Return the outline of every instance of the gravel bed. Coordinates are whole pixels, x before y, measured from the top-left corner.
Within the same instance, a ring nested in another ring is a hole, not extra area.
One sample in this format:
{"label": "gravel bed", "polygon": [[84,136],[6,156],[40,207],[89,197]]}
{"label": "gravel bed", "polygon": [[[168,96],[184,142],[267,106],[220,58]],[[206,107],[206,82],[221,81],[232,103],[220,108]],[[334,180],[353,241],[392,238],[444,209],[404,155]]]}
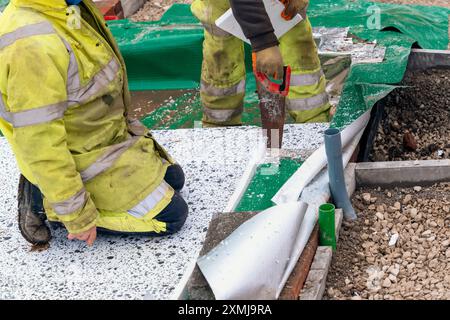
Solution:
{"label": "gravel bed", "polygon": [[404,88],[400,88],[388,98],[382,120],[374,142],[374,146],[369,159],[375,161],[423,160],[450,158],[450,69],[442,69],[407,73],[403,82]]}
{"label": "gravel bed", "polygon": [[384,299],[432,300],[437,299],[450,299],[450,183],[443,183],[430,187],[418,187],[403,189],[397,188],[389,190],[375,189],[362,189],[357,191],[352,200],[354,207],[359,213],[356,222],[344,222],[337,248],[328,277],[325,299],[379,300]]}

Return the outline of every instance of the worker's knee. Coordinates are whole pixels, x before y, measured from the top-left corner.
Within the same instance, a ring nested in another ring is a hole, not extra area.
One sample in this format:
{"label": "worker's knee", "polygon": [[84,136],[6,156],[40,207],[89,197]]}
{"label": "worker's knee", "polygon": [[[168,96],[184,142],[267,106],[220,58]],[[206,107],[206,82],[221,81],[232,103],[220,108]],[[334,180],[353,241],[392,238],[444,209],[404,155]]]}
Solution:
{"label": "worker's knee", "polygon": [[225,89],[233,87],[246,77],[245,56],[244,45],[242,41],[234,37],[215,37],[206,32],[203,48],[202,81],[206,84]]}
{"label": "worker's knee", "polygon": [[181,166],[177,164],[175,164],[168,167],[165,175],[164,179],[174,190],[179,191],[184,187],[185,183],[185,175],[183,170]]}
{"label": "worker's knee", "polygon": [[176,191],[174,195],[168,206],[159,214],[154,219],[160,222],[164,222],[166,225],[166,229],[165,234],[170,234],[178,232],[182,228],[186,221],[188,214],[189,210],[188,206],[186,202],[181,195]]}

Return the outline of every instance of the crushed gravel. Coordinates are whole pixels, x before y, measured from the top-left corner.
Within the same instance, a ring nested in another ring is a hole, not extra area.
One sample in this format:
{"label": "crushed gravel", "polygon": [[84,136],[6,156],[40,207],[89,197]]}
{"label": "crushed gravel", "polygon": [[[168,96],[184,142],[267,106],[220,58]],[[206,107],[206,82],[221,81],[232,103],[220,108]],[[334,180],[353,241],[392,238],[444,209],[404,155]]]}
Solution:
{"label": "crushed gravel", "polygon": [[450,69],[442,69],[407,73],[403,82],[404,88],[399,89],[387,99],[384,115],[375,138],[373,149],[370,156],[371,161],[424,160],[450,158]]}
{"label": "crushed gravel", "polygon": [[384,299],[450,299],[450,183],[444,183],[429,187],[417,187],[405,189],[396,188],[391,190],[371,189],[362,189],[357,191],[351,201],[359,213],[356,222],[345,222],[340,232],[340,238],[328,277],[325,299],[379,300]]}

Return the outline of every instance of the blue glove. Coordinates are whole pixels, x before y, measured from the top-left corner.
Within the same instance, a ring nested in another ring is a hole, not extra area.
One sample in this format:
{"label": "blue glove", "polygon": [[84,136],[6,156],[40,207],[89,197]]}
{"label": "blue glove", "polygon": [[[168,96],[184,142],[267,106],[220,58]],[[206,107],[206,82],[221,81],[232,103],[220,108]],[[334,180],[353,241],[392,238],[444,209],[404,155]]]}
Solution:
{"label": "blue glove", "polygon": [[77,5],[81,3],[83,1],[81,0],[66,0],[66,3],[69,5]]}

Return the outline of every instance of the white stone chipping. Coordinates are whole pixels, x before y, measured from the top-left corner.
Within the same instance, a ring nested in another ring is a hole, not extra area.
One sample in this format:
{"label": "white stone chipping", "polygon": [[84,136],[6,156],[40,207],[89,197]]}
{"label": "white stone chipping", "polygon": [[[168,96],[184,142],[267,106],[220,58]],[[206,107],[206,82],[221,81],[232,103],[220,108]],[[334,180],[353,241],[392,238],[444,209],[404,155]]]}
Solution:
{"label": "white stone chipping", "polygon": [[[93,248],[88,248],[84,243],[67,241],[64,229],[54,231],[50,248],[42,252],[31,252],[31,247],[20,235],[17,225],[17,189],[19,173],[11,150],[5,138],[0,138],[0,289],[0,299],[141,299],[150,297],[154,299],[168,299],[189,265],[197,258],[212,215],[224,209],[256,146],[260,129],[253,127],[219,129],[191,129],[154,131],[154,136],[184,168],[187,178],[186,186],[182,193],[190,207],[190,214],[186,224],[180,233],[167,237],[154,239],[134,236],[99,236]],[[315,149],[322,143],[322,135],[328,124],[307,124],[303,125],[286,125],[284,147],[301,151]]]}

